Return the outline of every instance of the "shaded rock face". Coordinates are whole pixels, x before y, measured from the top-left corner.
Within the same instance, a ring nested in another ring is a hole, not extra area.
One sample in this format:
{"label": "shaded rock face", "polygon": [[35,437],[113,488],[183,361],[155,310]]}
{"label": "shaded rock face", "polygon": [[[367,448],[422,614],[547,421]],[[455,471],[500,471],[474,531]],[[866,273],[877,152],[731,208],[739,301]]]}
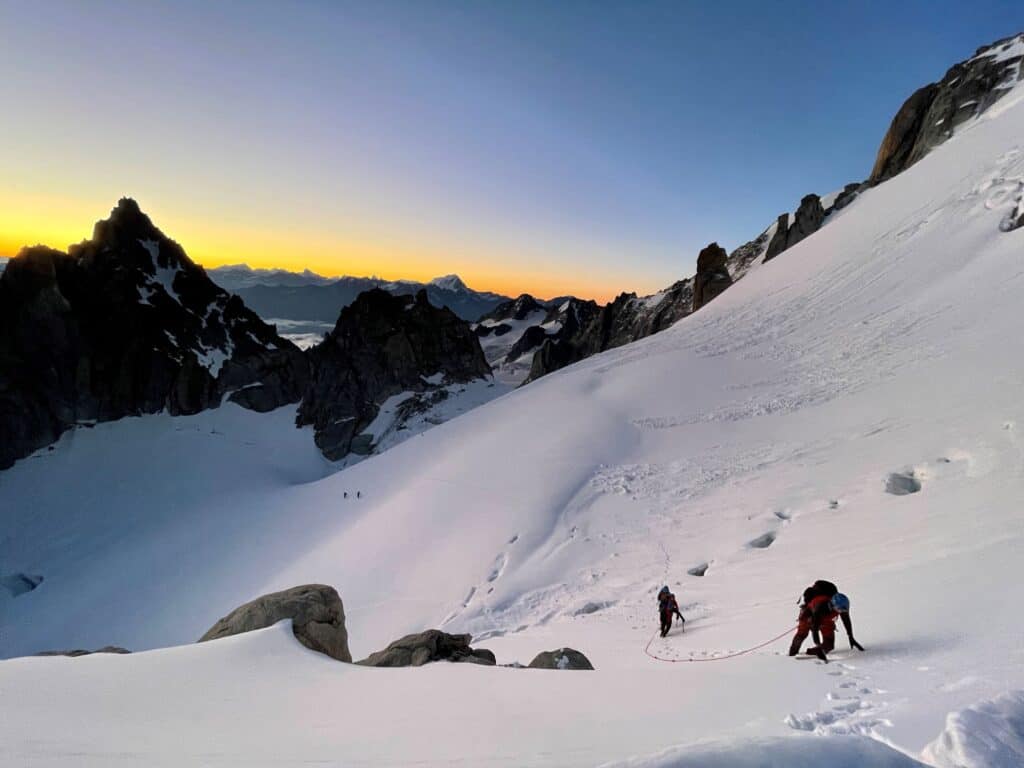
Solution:
{"label": "shaded rock face", "polygon": [[473,663],[491,666],[495,665],[496,661],[493,653],[485,649],[475,649],[470,648],[471,636],[466,634],[452,635],[434,629],[406,636],[388,645],[385,649],[374,653],[357,663],[364,666],[379,667],[394,667],[419,666],[431,662],[445,660],[454,662]]}
{"label": "shaded rock face", "polygon": [[340,661],[351,662],[343,603],[335,589],[326,585],[311,584],[261,596],[239,607],[218,621],[199,639],[200,643],[271,626],[284,619],[291,619],[294,636],[306,647]]}
{"label": "shaded rock face", "polygon": [[789,213],[780,215],[777,221],[776,227],[765,254],[764,261],[769,261],[783,251],[792,247],[821,228],[828,214],[849,204],[859,192],[862,185],[856,183],[847,185],[837,197],[835,203],[826,211],[822,205],[820,197],[816,194],[808,194],[802,198],[791,225]]}
{"label": "shaded rock face", "polygon": [[785,250],[789,225],[789,213],[782,213],[777,219],[775,231],[768,245],[764,260],[766,262],[772,259],[780,253]]}
{"label": "shaded rock face", "polygon": [[594,668],[585,655],[580,652],[570,648],[563,648],[552,651],[542,652],[533,659],[527,667],[537,669],[572,670],[593,670]]}
{"label": "shaded rock face", "polygon": [[119,646],[104,646],[104,647],[91,651],[83,649],[66,650],[58,651],[44,651],[34,654],[36,656],[58,656],[77,657],[94,654],[115,654],[120,655],[129,654],[132,652]]}
{"label": "shaded rock face", "polygon": [[869,181],[876,184],[900,173],[950,137],[957,126],[982,113],[1000,99],[1024,74],[1022,67],[1024,35],[1020,34],[978,49],[972,58],[954,65],[939,82],[927,85],[914,92],[898,111],[881,143]]}
{"label": "shaded rock face", "polygon": [[328,459],[339,460],[351,452],[365,452],[370,448],[359,437],[378,414],[380,405],[389,397],[408,391],[423,392],[430,386],[424,379],[439,375],[445,383],[467,382],[491,375],[477,337],[466,322],[449,310],[432,306],[423,290],[412,297],[373,289],[362,294],[349,306],[342,310],[333,331],[321,343],[308,351],[312,377],[298,409],[297,426],[314,426],[316,443]]}
{"label": "shaded rock face", "polygon": [[218,288],[182,249],[156,228],[133,200],[123,198],[107,219],[96,224],[92,239],[72,247],[65,253],[40,246],[24,249],[0,275],[0,434],[0,469],[52,442],[71,426],[167,410],[173,415],[194,413],[219,405],[225,395],[245,407],[265,411],[299,399],[308,379],[308,366],[301,352],[245,307],[241,300]]}
{"label": "shaded rock face", "polygon": [[794,218],[794,222],[787,232],[786,249],[790,248],[818,230],[824,221],[825,213],[819,196],[812,193],[803,197]]}
{"label": "shaded rock face", "polygon": [[720,246],[713,242],[703,249],[698,256],[696,274],[694,280],[692,304],[694,312],[698,310],[724,291],[733,283],[727,268],[728,253]]}
{"label": "shaded rock face", "polygon": [[530,326],[523,333],[510,350],[505,359],[508,363],[517,360],[525,354],[539,346],[548,338],[546,331],[541,326]]}

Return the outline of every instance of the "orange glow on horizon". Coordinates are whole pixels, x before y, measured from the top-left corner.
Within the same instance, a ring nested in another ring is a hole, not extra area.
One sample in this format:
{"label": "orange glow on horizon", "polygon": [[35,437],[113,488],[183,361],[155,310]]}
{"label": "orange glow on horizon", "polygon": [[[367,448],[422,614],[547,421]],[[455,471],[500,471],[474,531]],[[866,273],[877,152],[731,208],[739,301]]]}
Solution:
{"label": "orange glow on horizon", "polygon": [[[301,238],[286,229],[263,229],[160,212],[150,216],[165,234],[180,242],[192,259],[207,268],[244,263],[254,268],[277,268],[295,271],[307,269],[325,276],[378,276],[388,280],[404,279],[425,282],[444,274],[458,274],[470,288],[513,296],[526,292],[543,299],[564,295],[573,295],[606,303],[623,290],[647,292],[635,275],[573,274],[548,267],[532,269],[529,263],[514,272],[497,264],[488,264],[488,254],[442,252],[439,248],[413,248],[401,242],[389,243],[362,242],[322,232],[303,232]],[[15,256],[23,246],[41,244],[62,250],[91,236],[94,223],[108,212],[95,210],[95,205],[70,198],[35,200],[28,196],[0,193],[0,256]]]}

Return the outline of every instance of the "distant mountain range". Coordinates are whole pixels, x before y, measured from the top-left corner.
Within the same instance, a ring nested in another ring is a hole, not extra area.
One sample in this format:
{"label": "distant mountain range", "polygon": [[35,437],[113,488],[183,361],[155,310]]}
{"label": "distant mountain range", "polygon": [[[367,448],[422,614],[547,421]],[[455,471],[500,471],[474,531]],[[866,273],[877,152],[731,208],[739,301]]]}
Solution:
{"label": "distant mountain range", "polygon": [[462,319],[474,321],[511,298],[496,293],[476,291],[470,288],[455,274],[439,277],[427,283],[407,280],[389,281],[380,278],[343,276],[339,278],[325,277],[307,270],[298,273],[281,270],[253,269],[244,264],[210,268],[207,273],[218,285],[240,296],[248,306],[266,319],[281,319],[335,324],[341,309],[351,304],[359,294],[376,287],[394,295],[413,295],[420,290],[426,290],[429,301],[437,307],[447,307]]}

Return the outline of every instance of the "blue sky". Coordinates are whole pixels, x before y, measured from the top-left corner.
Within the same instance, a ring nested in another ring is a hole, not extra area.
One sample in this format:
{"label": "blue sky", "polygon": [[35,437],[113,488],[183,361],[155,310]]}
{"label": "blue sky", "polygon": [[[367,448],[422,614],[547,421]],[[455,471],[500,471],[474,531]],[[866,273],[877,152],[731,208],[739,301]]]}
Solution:
{"label": "blue sky", "polygon": [[1024,6],[1009,2],[789,3],[581,2],[35,3],[0,1],[0,25],[9,33],[0,55],[0,95],[9,115],[0,131],[0,246],[27,238],[82,237],[122,194],[131,194],[204,264],[235,262],[412,278],[457,271],[479,287],[609,297],[621,290],[652,291],[691,272],[699,248],[715,239],[730,249],[751,238],[809,191],[822,193],[866,177],[887,124],[906,96],[988,41],[1024,30]]}

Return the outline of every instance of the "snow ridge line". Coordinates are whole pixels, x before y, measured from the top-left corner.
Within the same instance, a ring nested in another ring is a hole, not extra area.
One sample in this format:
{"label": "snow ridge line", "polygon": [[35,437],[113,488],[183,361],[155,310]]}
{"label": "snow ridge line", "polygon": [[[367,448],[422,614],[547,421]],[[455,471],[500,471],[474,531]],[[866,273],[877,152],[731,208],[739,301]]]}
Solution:
{"label": "snow ridge line", "polygon": [[721,656],[702,658],[669,659],[652,654],[649,650],[651,644],[658,633],[657,629],[644,648],[644,653],[649,657],[656,660],[669,663],[692,662],[705,662],[732,659],[747,654],[771,644],[790,634],[795,628],[795,624],[780,634],[753,647]]}

